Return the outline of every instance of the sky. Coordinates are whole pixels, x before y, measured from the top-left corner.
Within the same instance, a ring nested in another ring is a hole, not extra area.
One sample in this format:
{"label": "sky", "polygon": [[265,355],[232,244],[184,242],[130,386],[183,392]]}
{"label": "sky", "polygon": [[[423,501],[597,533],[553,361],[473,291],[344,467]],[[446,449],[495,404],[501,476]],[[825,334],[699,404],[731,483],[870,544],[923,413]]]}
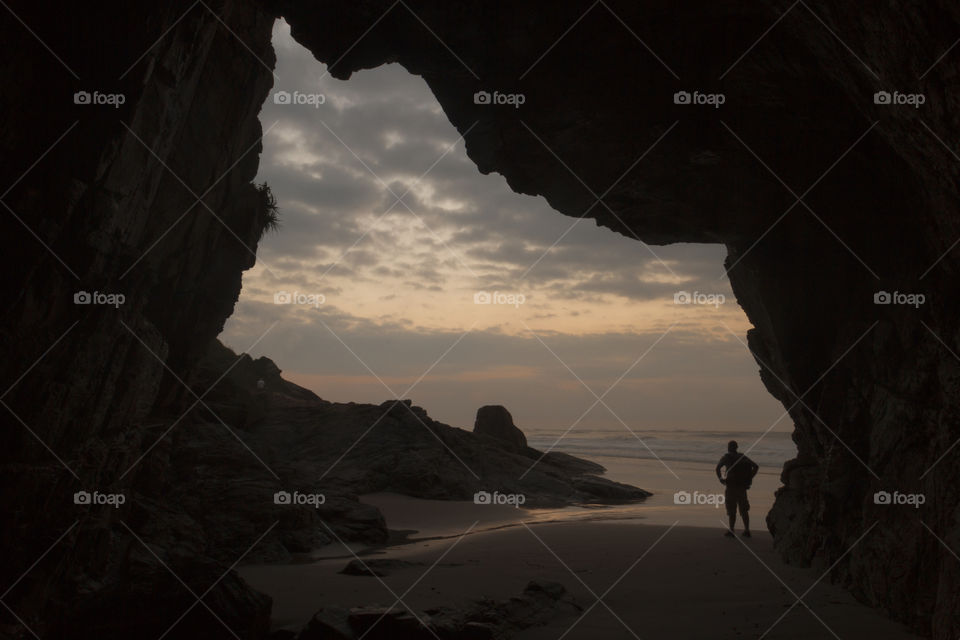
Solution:
{"label": "sky", "polygon": [[257,265],[244,274],[242,293],[220,339],[236,351],[271,357],[289,379],[332,401],[379,403],[395,397],[410,398],[439,421],[470,430],[480,405],[503,404],[521,428],[602,428],[766,431],[788,432],[793,428],[783,409],[763,388],[756,364],[745,345],[749,323],[723,275],[724,247],[717,245],[650,246],[597,226],[593,220],[568,217],[553,211],[543,198],[514,194],[500,174],[481,175],[425,82],[395,64],[357,73],[347,81],[334,80],[310,53],[292,40],[286,22],[276,22],[277,79],[260,115],[265,132],[257,182],[267,181],[277,199],[282,226],[260,242]]}

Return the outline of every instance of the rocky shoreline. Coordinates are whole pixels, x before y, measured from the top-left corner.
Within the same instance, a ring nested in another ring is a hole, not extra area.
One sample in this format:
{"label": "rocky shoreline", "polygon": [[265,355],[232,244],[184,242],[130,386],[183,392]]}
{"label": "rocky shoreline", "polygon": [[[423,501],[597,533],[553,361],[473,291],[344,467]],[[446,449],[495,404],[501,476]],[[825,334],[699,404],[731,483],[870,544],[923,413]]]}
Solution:
{"label": "rocky shoreline", "polygon": [[[388,539],[388,525],[375,507],[361,503],[357,495],[387,491],[418,498],[449,500],[473,500],[477,494],[523,496],[523,507],[552,507],[588,503],[610,504],[641,500],[651,493],[604,478],[602,465],[557,452],[545,453],[527,446],[522,434],[503,407],[482,407],[473,433],[438,422],[409,400],[390,400],[379,405],[329,402],[281,377],[279,368],[269,359],[238,356],[217,341],[200,366],[198,387],[230,370],[208,395],[208,404],[226,424],[202,420],[179,436],[173,474],[179,479],[168,494],[169,502],[179,505],[212,537],[210,546],[225,561],[241,553],[255,535],[277,519],[278,525],[247,557],[247,561],[278,561],[333,541],[381,543]],[[295,504],[297,496],[322,495],[322,504]],[[293,504],[276,504],[274,498],[278,492],[289,492]],[[225,502],[223,511],[210,506]]]}
{"label": "rocky shoreline", "polygon": [[[523,507],[550,507],[588,503],[619,503],[644,499],[650,492],[603,478],[604,467],[563,453],[543,453],[525,445],[505,408],[484,408],[473,433],[438,422],[409,400],[392,400],[379,405],[329,402],[281,377],[279,368],[269,359],[237,355],[216,341],[199,365],[193,386],[210,390],[203,400],[209,409],[194,409],[140,465],[133,494],[115,516],[124,522],[133,521],[144,545],[131,544],[130,551],[117,559],[117,571],[104,581],[90,580],[89,591],[99,595],[78,600],[73,618],[104,638],[120,637],[121,629],[138,628],[144,617],[131,602],[124,615],[116,616],[116,602],[129,602],[132,584],[143,584],[157,612],[181,611],[189,606],[174,587],[157,589],[156,584],[176,580],[164,567],[170,566],[189,583],[208,584],[225,571],[217,612],[229,625],[263,634],[269,627],[271,599],[253,590],[229,568],[238,563],[286,563],[332,543],[380,546],[398,538],[377,508],[359,500],[358,495],[387,491],[420,498],[472,501],[476,494],[523,495]],[[216,634],[200,616],[181,621],[177,626]],[[148,440],[169,428],[169,416],[152,416],[156,434],[144,433]],[[110,536],[114,538],[127,534],[115,519]],[[161,458],[165,473],[152,473]],[[147,620],[154,628],[164,625],[158,620]]]}

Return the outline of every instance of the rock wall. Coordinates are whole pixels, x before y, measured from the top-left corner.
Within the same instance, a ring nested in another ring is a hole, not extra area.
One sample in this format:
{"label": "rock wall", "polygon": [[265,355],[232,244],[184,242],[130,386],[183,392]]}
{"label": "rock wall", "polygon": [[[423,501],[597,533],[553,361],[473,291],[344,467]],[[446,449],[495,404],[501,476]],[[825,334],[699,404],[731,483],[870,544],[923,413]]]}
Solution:
{"label": "rock wall", "polygon": [[[227,567],[159,545],[151,551],[131,535],[154,515],[133,498],[167,482],[163,440],[143,462],[136,462],[175,418],[194,400],[176,378],[189,382],[192,363],[221,329],[240,291],[241,272],[252,265],[261,230],[253,179],[257,169],[262,129],[256,115],[272,84],[271,15],[249,1],[215,0],[204,3],[177,2],[70,4],[11,2],[0,25],[4,44],[0,171],[5,302],[2,309],[2,446],[0,450],[4,518],[2,576],[11,589],[3,599],[18,620],[43,637],[69,637],[78,602],[90,600],[101,638],[159,635],[157,627],[183,613],[195,600],[161,563],[174,567],[197,594],[203,593]],[[251,591],[236,576],[225,576],[208,597],[222,618],[251,637],[266,630],[270,600]],[[122,509],[73,504],[75,491],[124,493],[131,501]],[[201,607],[180,624],[213,637],[230,634]]]}
{"label": "rock wall", "polygon": [[[960,6],[940,0],[923,3],[655,2],[542,3],[329,1],[280,0],[266,10],[251,0],[222,0],[192,5],[185,1],[63,6],[12,2],[0,31],[11,55],[4,56],[0,166],[4,268],[2,438],[4,577],[14,586],[3,601],[41,635],[57,636],[77,599],[147,563],[147,576],[160,570],[127,531],[148,531],[149,514],[74,506],[70,496],[79,489],[149,493],[164,484],[169,444],[132,473],[124,473],[158,436],[155,420],[168,425],[193,401],[176,378],[191,382],[192,364],[228,317],[262,229],[253,186],[261,128],[255,116],[271,85],[270,29],[274,12],[291,22],[294,36],[343,79],[356,70],[396,60],[428,82],[482,172],[498,171],[518,193],[542,194],[561,214],[592,217],[610,228],[653,244],[686,241],[725,243],[731,285],[755,327],[748,337],[767,388],[788,407],[800,455],[787,465],[769,526],[787,560],[823,565],[864,600],[940,639],[960,634],[960,511],[954,482],[958,467],[958,303],[951,293],[958,266],[958,49],[949,50],[960,28]],[[229,620],[255,637],[265,625],[265,603],[231,578],[222,585],[221,613],[242,602]],[[876,490],[925,494],[921,509],[873,503]],[[878,290],[924,293],[923,306],[873,305]],[[874,104],[874,92],[923,93],[923,107]],[[73,304],[78,291],[124,294],[121,307]],[[523,107],[474,103],[477,91],[525,94]],[[677,91],[724,94],[722,107],[673,103]],[[73,104],[77,91],[124,94],[123,105]],[[189,579],[199,594],[211,583],[212,565],[195,557]]]}

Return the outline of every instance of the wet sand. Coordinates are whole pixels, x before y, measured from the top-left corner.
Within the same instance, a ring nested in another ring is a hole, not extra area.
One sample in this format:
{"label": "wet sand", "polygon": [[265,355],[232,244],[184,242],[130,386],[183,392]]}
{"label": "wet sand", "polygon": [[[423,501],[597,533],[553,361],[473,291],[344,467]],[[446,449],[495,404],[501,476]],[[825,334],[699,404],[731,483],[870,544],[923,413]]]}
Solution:
{"label": "wet sand", "polygon": [[[420,529],[407,544],[376,550],[345,550],[340,557],[299,564],[244,566],[238,571],[256,588],[274,597],[274,628],[300,628],[320,606],[392,605],[396,601],[389,588],[415,611],[441,606],[462,607],[479,598],[503,599],[519,594],[530,579],[539,578],[561,582],[585,609],[582,616],[554,620],[549,626],[530,629],[515,636],[524,640],[594,638],[759,638],[799,640],[818,638],[882,638],[896,640],[918,637],[873,609],[860,604],[842,588],[829,584],[829,576],[817,582],[825,570],[782,565],[760,518],[752,539],[722,537],[723,510],[707,509],[716,514],[715,527],[678,524],[651,524],[630,514],[637,508],[532,510],[469,503],[421,500],[384,493],[363,497],[381,508],[394,529]],[[362,558],[398,558],[419,564],[396,570],[382,578],[338,574],[356,552]]]}

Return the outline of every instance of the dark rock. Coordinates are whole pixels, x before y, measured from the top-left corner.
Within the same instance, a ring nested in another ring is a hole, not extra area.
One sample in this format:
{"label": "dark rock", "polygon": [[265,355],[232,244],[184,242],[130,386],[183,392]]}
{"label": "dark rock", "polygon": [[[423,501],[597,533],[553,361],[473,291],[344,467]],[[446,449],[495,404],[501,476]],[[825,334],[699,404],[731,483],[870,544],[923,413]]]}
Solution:
{"label": "dark rock", "polygon": [[458,630],[459,635],[457,637],[463,640],[490,640],[495,637],[496,628],[490,624],[479,622],[469,621]]}
{"label": "dark rock", "polygon": [[520,630],[544,624],[559,617],[578,615],[583,610],[561,584],[554,582],[534,579],[528,583],[521,596],[496,604],[492,609],[482,613],[481,617],[488,620],[493,613],[507,629]]}
{"label": "dark rock", "polygon": [[436,635],[432,628],[430,617],[424,614],[414,614],[407,610],[403,609],[369,606],[350,609],[348,620],[351,628],[357,636],[361,636],[375,640],[426,640]]}
{"label": "dark rock", "polygon": [[[169,438],[154,443],[194,400],[178,380],[191,381],[194,366],[230,315],[240,289],[242,271],[253,265],[260,229],[254,199],[261,127],[256,115],[271,86],[273,14],[256,2],[212,0],[209,11],[187,11],[189,5],[176,0],[169,3],[57,8],[14,1],[17,20],[0,20],[1,39],[21,54],[4,66],[3,132],[0,136],[0,182],[5,185],[4,201],[32,230],[7,215],[0,224],[11,245],[1,253],[5,271],[18,264],[20,276],[4,283],[13,294],[0,313],[1,378],[10,384],[36,363],[14,389],[5,390],[4,401],[23,421],[22,425],[4,408],[0,423],[0,476],[4,553],[0,563],[1,583],[11,585],[44,553],[44,559],[3,600],[44,637],[157,638],[195,599],[163,568],[123,559],[118,544],[130,537],[115,515],[75,508],[72,492],[113,486],[127,495],[129,512],[149,513],[130,504],[141,488],[151,492],[169,480]],[[200,594],[230,567],[205,555],[203,529],[181,513],[151,525],[158,537],[146,536],[159,553],[192,554],[171,566]],[[266,633],[270,604],[231,573],[204,599],[243,639]],[[199,604],[169,637],[234,637]],[[75,106],[72,96],[79,90],[124,94],[124,105],[110,112]],[[118,308],[77,307],[72,296],[80,290],[122,293],[126,301]],[[34,54],[32,30],[59,52],[48,60]],[[36,93],[40,77],[48,75],[43,109],[31,108],[25,96]],[[35,233],[43,256],[21,241],[21,233]],[[107,39],[121,33],[106,51],[90,44]],[[161,429],[146,416],[164,416]],[[166,518],[173,512],[161,506],[157,517]],[[247,96],[240,101],[233,94],[241,86]],[[50,456],[55,450],[70,470]],[[27,135],[28,126],[45,134]]]}
{"label": "dark rock", "polygon": [[[190,478],[190,469],[200,471],[196,481],[186,480],[176,489],[176,498],[196,518],[207,521],[215,531],[210,538],[229,553],[258,527],[269,523],[260,509],[281,488],[299,486],[309,490],[312,477],[325,474],[323,486],[311,488],[326,493],[326,502],[316,508],[270,510],[270,514],[281,516],[280,525],[255,551],[255,559],[282,560],[285,553],[308,550],[333,537],[379,545],[388,539],[386,524],[377,508],[359,503],[354,495],[388,490],[421,498],[469,500],[480,490],[524,494],[527,506],[554,506],[582,502],[616,502],[647,497],[650,493],[593,476],[604,471],[602,465],[557,452],[543,453],[525,445],[525,438],[502,407],[483,407],[477,416],[493,416],[494,433],[517,436],[511,442],[476,431],[470,432],[437,422],[409,399],[387,401],[379,405],[330,403],[277,376],[269,379],[270,394],[261,394],[252,383],[275,366],[238,357],[218,343],[212,350],[216,357],[201,361],[199,377],[211,379],[216,371],[204,368],[215,360],[222,367],[229,361],[235,366],[209,393],[224,407],[249,406],[251,396],[259,398],[258,418],[241,431],[242,444],[220,423],[200,424],[177,441],[178,477]],[[205,508],[223,490],[230,498],[223,510]],[[246,479],[244,483],[229,483],[241,468]],[[269,469],[277,469],[282,481],[271,477]],[[258,454],[265,466],[246,449],[245,444]],[[267,546],[280,539],[270,552]]]}
{"label": "dark rock", "polygon": [[521,595],[500,601],[480,600],[463,609],[438,608],[423,612],[412,612],[400,607],[365,606],[352,608],[348,611],[340,608],[330,608],[319,611],[297,636],[298,640],[352,640],[362,637],[377,640],[423,640],[439,638],[453,640],[485,640],[510,637],[519,631],[580,614],[583,610],[561,584],[542,580],[531,580]]}
{"label": "dark rock", "polygon": [[560,583],[538,579],[529,581],[524,590],[523,594],[535,597],[543,597],[554,600],[560,600],[568,596],[566,588]]}
{"label": "dark rock", "polygon": [[421,565],[423,563],[417,563],[396,559],[378,559],[374,558],[366,559],[358,559],[354,558],[339,572],[346,575],[367,576],[377,576],[381,577],[390,575],[392,571],[409,567]]}
{"label": "dark rock", "polygon": [[[115,640],[158,635],[170,630],[172,636],[223,639],[239,637],[243,640],[256,640],[266,635],[270,620],[271,598],[253,590],[234,571],[228,571],[217,561],[192,555],[172,556],[152,544],[149,549],[128,536],[127,553],[116,569],[124,577],[113,585],[91,591],[87,596],[79,599],[65,623],[52,629],[46,637],[65,640],[77,637],[77,630],[82,628],[84,636]],[[198,604],[196,595],[205,594],[202,604]]]}
{"label": "dark rock", "polygon": [[572,483],[576,489],[588,495],[595,496],[602,501],[634,501],[643,499],[650,496],[650,493],[632,486],[596,476],[585,475],[573,478]]}
{"label": "dark rock", "polygon": [[[600,464],[561,452],[555,451],[550,451],[543,455],[543,460],[553,466],[560,468],[573,475],[580,474],[594,474],[603,473],[607,470]],[[525,454],[529,457],[537,458],[541,455],[540,452],[530,449]]]}
{"label": "dark rock", "polygon": [[296,638],[299,640],[350,640],[356,637],[349,623],[350,611],[339,607],[326,607],[316,613]]}
{"label": "dark rock", "polygon": [[511,447],[518,449],[527,448],[527,441],[524,433],[514,425],[512,417],[507,409],[499,405],[488,405],[479,408],[477,412],[473,432],[499,440]]}

